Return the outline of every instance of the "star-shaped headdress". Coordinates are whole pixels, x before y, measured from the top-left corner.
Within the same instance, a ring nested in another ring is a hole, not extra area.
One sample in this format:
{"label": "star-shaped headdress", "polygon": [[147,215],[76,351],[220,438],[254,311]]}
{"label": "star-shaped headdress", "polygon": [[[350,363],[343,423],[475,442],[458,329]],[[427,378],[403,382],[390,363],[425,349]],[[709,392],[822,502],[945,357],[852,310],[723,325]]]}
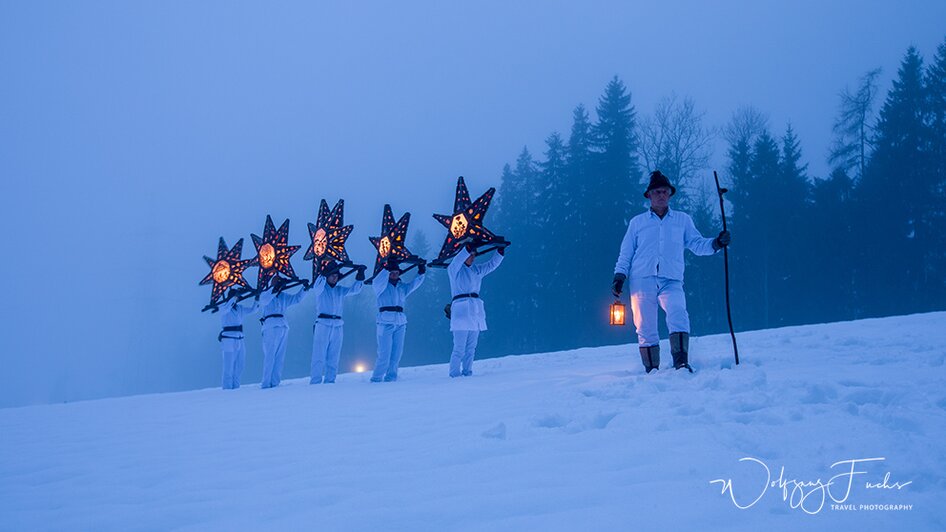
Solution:
{"label": "star-shaped headdress", "polygon": [[245,260],[241,259],[243,241],[242,237],[229,251],[223,237],[219,237],[218,250],[216,260],[204,255],[204,258],[211,270],[199,284],[203,285],[213,283],[211,300],[210,304],[214,305],[227,289],[236,285],[249,289],[249,285],[243,277],[244,270],[257,264],[257,258]]}
{"label": "star-shaped headdress", "polygon": [[303,259],[313,261],[312,272],[312,280],[332,261],[344,263],[350,261],[345,247],[345,243],[353,228],[352,225],[343,226],[344,208],[344,200],[340,199],[333,209],[329,210],[327,202],[322,198],[316,224],[308,223],[308,228],[310,236],[310,244]]}
{"label": "star-shaped headdress", "polygon": [[374,275],[377,275],[389,260],[400,262],[409,259],[412,255],[405,245],[405,237],[410,219],[410,213],[405,213],[396,223],[390,204],[385,204],[384,209],[380,236],[368,238],[377,251],[376,262],[374,268]]}
{"label": "star-shaped headdress", "polygon": [[445,215],[433,214],[435,219],[448,229],[448,233],[438,256],[437,260],[441,261],[453,257],[460,249],[466,236],[472,238],[474,242],[487,243],[496,240],[496,236],[483,226],[484,217],[495,192],[495,188],[490,188],[474,202],[470,201],[470,197],[462,175],[457,182],[455,201],[452,215]]}
{"label": "star-shaped headdress", "polygon": [[291,256],[300,249],[300,246],[288,246],[289,219],[285,220],[277,231],[271,217],[267,215],[264,227],[263,237],[261,238],[255,234],[250,234],[257,251],[257,258],[259,267],[257,289],[262,291],[268,286],[271,279],[279,273],[283,274],[287,278],[292,279],[296,277],[290,261]]}

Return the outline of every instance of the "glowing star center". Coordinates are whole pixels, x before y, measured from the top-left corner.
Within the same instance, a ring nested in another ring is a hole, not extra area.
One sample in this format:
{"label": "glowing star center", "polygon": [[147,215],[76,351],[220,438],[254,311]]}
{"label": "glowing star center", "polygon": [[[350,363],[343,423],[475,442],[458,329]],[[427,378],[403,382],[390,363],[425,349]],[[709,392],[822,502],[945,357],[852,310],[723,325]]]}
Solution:
{"label": "glowing star center", "polygon": [[379,243],[379,249],[378,247],[379,254],[382,258],[387,257],[391,250],[391,243],[389,237],[384,236]]}
{"label": "glowing star center", "polygon": [[231,268],[228,262],[224,260],[220,260],[213,265],[212,273],[214,281],[219,284],[224,282],[228,280],[231,274]]}
{"label": "glowing star center", "polygon": [[451,225],[450,230],[454,238],[460,238],[466,233],[468,226],[468,222],[466,218],[463,213],[459,213],[453,217]]}
{"label": "glowing star center", "polygon": [[275,261],[275,251],[272,245],[267,243],[260,247],[259,254],[259,261],[262,268],[267,269],[271,268]]}
{"label": "glowing star center", "polygon": [[326,233],[323,228],[319,228],[315,234],[313,238],[313,250],[316,256],[321,257],[325,253],[327,246],[327,238]]}

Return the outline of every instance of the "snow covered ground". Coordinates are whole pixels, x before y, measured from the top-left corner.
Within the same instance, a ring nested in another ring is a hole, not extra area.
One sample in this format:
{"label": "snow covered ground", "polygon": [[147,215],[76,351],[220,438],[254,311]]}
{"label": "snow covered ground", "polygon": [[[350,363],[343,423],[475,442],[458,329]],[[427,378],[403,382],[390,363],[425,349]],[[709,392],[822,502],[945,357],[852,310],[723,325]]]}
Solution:
{"label": "snow covered ground", "polygon": [[[0,530],[268,529],[377,530],[638,530],[729,529],[946,529],[946,312],[752,332],[739,335],[743,365],[733,369],[728,334],[692,339],[695,375],[664,369],[651,376],[642,373],[635,345],[481,360],[472,378],[448,379],[445,365],[405,368],[398,383],[369,384],[367,374],[345,374],[336,385],[309,386],[305,380],[293,380],[272,391],[248,384],[238,391],[206,390],[0,410]],[[839,501],[853,484],[842,506],[820,505],[824,482],[838,474],[829,490]],[[845,461],[884,457],[884,461],[856,462],[853,477]],[[662,346],[665,367],[670,349]]]}

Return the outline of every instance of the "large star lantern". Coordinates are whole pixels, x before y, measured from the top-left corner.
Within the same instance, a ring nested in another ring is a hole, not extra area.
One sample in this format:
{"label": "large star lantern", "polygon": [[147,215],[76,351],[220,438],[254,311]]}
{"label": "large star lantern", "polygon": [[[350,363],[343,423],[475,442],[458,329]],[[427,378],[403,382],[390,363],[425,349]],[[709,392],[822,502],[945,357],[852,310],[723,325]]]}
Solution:
{"label": "large star lantern", "polygon": [[405,237],[410,219],[410,213],[405,213],[396,223],[390,204],[385,204],[381,228],[381,236],[368,238],[377,251],[376,262],[374,268],[374,275],[378,274],[388,260],[393,260],[399,263],[410,258],[412,254],[405,246]]}
{"label": "large star lantern", "polygon": [[316,224],[308,223],[308,228],[310,236],[310,244],[303,259],[313,261],[312,270],[312,280],[330,263],[335,262],[344,263],[350,261],[345,247],[345,243],[353,228],[352,225],[343,226],[344,208],[344,200],[339,199],[333,209],[329,210],[327,202],[322,198]]}
{"label": "large star lantern", "polygon": [[204,255],[204,258],[211,270],[199,284],[203,285],[213,283],[210,305],[214,305],[221,296],[230,288],[236,285],[249,289],[249,285],[243,277],[243,272],[248,268],[257,264],[257,258],[241,260],[243,242],[242,238],[229,250],[222,236],[219,240],[216,260]]}
{"label": "large star lantern", "polygon": [[288,246],[289,219],[285,220],[277,231],[270,215],[267,215],[264,227],[263,237],[261,238],[255,234],[250,234],[257,251],[257,259],[259,267],[257,289],[262,291],[268,286],[271,279],[280,273],[291,280],[296,277],[290,261],[291,256],[300,249],[300,246]]}
{"label": "large star lantern", "polygon": [[484,217],[495,192],[495,188],[490,188],[474,202],[470,201],[470,196],[462,176],[459,176],[457,183],[453,215],[447,215],[433,214],[434,218],[448,229],[448,233],[438,256],[437,261],[443,261],[456,255],[465,241],[466,237],[470,237],[476,242],[486,243],[496,240],[496,236],[483,226]]}

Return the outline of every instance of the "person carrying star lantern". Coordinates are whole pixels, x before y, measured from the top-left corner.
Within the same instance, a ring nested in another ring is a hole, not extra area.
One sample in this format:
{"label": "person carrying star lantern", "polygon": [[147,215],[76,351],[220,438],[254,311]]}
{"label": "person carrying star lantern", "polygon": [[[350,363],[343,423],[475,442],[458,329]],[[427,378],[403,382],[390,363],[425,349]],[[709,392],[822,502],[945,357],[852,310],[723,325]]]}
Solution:
{"label": "person carrying star lantern", "polygon": [[657,322],[658,306],[664,310],[669,331],[672,360],[674,369],[685,368],[692,373],[688,355],[690,324],[683,287],[684,267],[684,248],[698,255],[711,255],[730,244],[731,237],[728,231],[721,231],[715,239],[703,237],[688,214],[669,208],[669,202],[676,190],[665,175],[655,169],[643,195],[650,200],[650,209],[631,219],[621,244],[612,282],[612,294],[619,298],[627,281],[630,294],[631,308],[638,338],[638,346],[645,371],[649,373],[659,368],[660,360],[659,336]]}
{"label": "person carrying star lantern", "polygon": [[480,332],[487,330],[485,306],[479,295],[483,278],[498,268],[502,262],[505,254],[505,247],[500,247],[489,260],[481,264],[474,264],[477,256],[476,247],[473,243],[468,243],[459,252],[447,268],[451,290],[452,301],[449,307],[450,327],[453,337],[453,345],[449,366],[449,377],[471,376],[473,362]]}
{"label": "person carrying star lantern", "polygon": [[426,276],[426,264],[419,263],[417,275],[409,282],[404,282],[400,279],[401,271],[395,260],[389,260],[384,266],[385,278],[376,279],[372,286],[377,300],[378,310],[376,322],[377,356],[371,382],[391,382],[397,380],[398,368],[403,352],[407,321],[404,307],[407,297],[421,286]]}
{"label": "person carrying star lantern", "polygon": [[364,269],[359,267],[356,276],[356,281],[349,287],[338,285],[340,276],[338,263],[332,261],[323,265],[312,286],[316,299],[317,317],[313,330],[313,343],[311,365],[310,384],[334,383],[337,375],[339,359],[342,346],[344,322],[342,316],[344,298],[354,296],[360,293],[363,287],[365,278]]}

